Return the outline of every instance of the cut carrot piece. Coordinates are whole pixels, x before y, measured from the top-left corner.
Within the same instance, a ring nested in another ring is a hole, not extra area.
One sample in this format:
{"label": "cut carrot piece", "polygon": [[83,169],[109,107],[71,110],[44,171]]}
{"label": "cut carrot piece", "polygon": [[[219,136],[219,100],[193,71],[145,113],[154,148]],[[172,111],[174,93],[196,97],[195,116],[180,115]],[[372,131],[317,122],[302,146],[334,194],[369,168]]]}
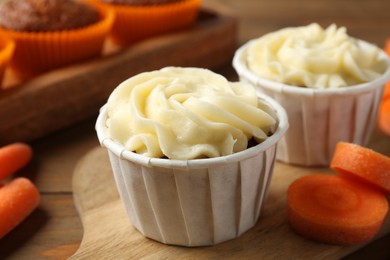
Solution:
{"label": "cut carrot piece", "polygon": [[[378,125],[379,127],[385,134],[390,135],[390,81],[388,81],[385,86],[381,103],[379,107],[378,116]],[[390,58],[390,38],[386,41],[384,50],[389,56]]]}
{"label": "cut carrot piece", "polygon": [[378,121],[378,125],[381,131],[386,134],[390,136],[390,90],[389,93],[389,98],[382,101],[380,106],[379,108]]}
{"label": "cut carrot piece", "polygon": [[344,142],[339,142],[336,147],[330,166],[331,168],[342,175],[347,175],[351,177],[356,177],[360,180],[375,186],[382,190],[382,191],[390,195],[390,158],[373,150],[356,144]]}
{"label": "cut carrot piece", "polygon": [[385,100],[390,98],[390,82],[389,80],[386,84],[385,88],[384,89],[382,100]]}
{"label": "cut carrot piece", "polygon": [[1,180],[9,176],[25,166],[31,159],[33,154],[32,149],[28,144],[22,143],[13,143],[0,148],[0,180]]}
{"label": "cut carrot piece", "polygon": [[[390,98],[390,82],[389,80],[386,84],[385,91],[384,89],[383,99]],[[390,58],[390,38],[388,39],[387,40],[385,44],[384,50]]]}
{"label": "cut carrot piece", "polygon": [[353,245],[369,241],[376,235],[380,228],[388,211],[389,206],[386,197],[382,192],[371,188],[358,182],[352,181],[337,175],[311,174],[300,178],[293,182],[289,187],[287,194],[287,203],[289,223],[296,232],[310,239],[331,244],[346,245]]}
{"label": "cut carrot piece", "polygon": [[40,198],[39,192],[33,183],[29,180],[25,178],[21,177],[17,178],[6,184],[0,189],[0,239],[3,237],[24,220],[38,205]]}
{"label": "cut carrot piece", "polygon": [[[389,98],[390,98],[390,81],[388,81],[385,88],[383,96],[384,99]],[[384,50],[390,58],[390,38],[388,38],[385,44]]]}
{"label": "cut carrot piece", "polygon": [[390,38],[388,38],[385,43],[385,45],[384,49],[386,53],[390,56]]}

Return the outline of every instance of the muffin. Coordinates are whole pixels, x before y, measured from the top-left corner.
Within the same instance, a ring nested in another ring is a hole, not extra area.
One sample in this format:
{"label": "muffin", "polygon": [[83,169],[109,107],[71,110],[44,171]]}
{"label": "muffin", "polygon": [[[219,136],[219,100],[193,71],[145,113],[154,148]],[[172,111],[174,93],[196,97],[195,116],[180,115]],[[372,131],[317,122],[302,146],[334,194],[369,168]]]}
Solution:
{"label": "muffin", "polygon": [[148,38],[183,29],[190,27],[196,20],[200,5],[201,0],[93,0],[97,3],[106,8],[110,8],[114,9],[116,18],[110,35],[113,41],[118,45],[124,47],[128,46]]}
{"label": "muffin", "polygon": [[96,9],[86,4],[73,1],[63,0],[29,0],[23,1],[9,0],[0,6],[0,24],[3,28],[16,31],[37,32],[41,32],[65,30],[75,29],[90,25],[99,21],[99,14]]}
{"label": "muffin", "polygon": [[[282,107],[269,97],[260,94],[257,98],[253,87],[240,83],[230,83],[223,77],[205,69],[168,67],[157,71],[141,73],[121,83],[113,92],[101,110],[96,125],[96,131],[101,145],[107,148],[116,183],[123,203],[133,226],[145,236],[160,242],[168,244],[188,246],[202,246],[211,245],[236,238],[255,225],[259,217],[262,205],[267,196],[269,186],[272,175],[277,142],[285,132],[288,126],[287,117]],[[250,139],[254,140],[253,146],[250,145]]]}
{"label": "muffin", "polygon": [[351,142],[366,146],[375,125],[376,116],[384,85],[390,77],[390,64],[389,59],[381,49],[367,42],[352,37],[348,35],[345,28],[332,25],[325,29],[316,24],[311,24],[306,26],[286,28],[249,41],[236,51],[233,61],[233,65],[241,81],[249,83],[256,87],[257,91],[269,95],[278,101],[287,111],[291,127],[281,141],[278,150],[277,159],[287,163],[308,166],[325,166],[329,164],[336,144],[340,141]]}
{"label": "muffin", "polygon": [[11,62],[11,67],[22,76],[29,77],[60,67],[89,59],[100,55],[105,38],[108,34],[114,19],[114,15],[112,11],[104,9],[86,2],[67,0],[8,0],[0,5],[0,31],[14,39],[16,46],[14,56]]}
{"label": "muffin", "polygon": [[11,39],[5,35],[0,33],[0,90],[2,85],[5,71],[8,66],[9,62],[10,61],[14,51],[15,45],[12,39]]}

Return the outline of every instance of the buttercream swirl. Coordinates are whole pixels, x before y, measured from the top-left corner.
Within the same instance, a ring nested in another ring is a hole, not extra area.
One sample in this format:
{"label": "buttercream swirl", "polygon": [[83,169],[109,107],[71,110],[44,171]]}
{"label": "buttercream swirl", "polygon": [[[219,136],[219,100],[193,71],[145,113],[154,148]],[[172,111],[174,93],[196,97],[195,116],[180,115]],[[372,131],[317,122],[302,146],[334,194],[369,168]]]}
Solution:
{"label": "buttercream swirl", "polygon": [[163,69],[139,74],[123,82],[113,91],[108,100],[107,105],[108,118],[106,122],[110,138],[124,145],[126,149],[150,157],[166,157],[172,159],[188,159],[223,156],[247,149],[249,139],[253,138],[260,142],[265,139],[276,123],[269,108],[264,104],[260,103],[252,86],[242,83],[232,83],[222,76],[205,69],[192,68],[168,67]]}
{"label": "buttercream swirl", "polygon": [[336,88],[350,86],[371,81],[381,76],[385,72],[387,65],[383,58],[381,59],[379,53],[379,48],[361,40],[348,36],[345,27],[337,28],[334,24],[325,29],[314,23],[307,26],[286,28],[265,35],[255,40],[253,44],[247,49],[247,60],[249,68],[260,77],[290,85],[314,88]]}

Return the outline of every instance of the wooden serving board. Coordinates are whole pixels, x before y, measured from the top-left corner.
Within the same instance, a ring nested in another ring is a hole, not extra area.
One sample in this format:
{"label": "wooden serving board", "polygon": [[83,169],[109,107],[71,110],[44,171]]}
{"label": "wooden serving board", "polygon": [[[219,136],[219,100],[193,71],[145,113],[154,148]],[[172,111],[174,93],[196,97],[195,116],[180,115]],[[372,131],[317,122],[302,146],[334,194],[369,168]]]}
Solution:
{"label": "wooden serving board", "polygon": [[141,72],[153,70],[168,66],[188,66],[208,68],[212,69],[230,62],[237,47],[236,43],[238,24],[236,17],[228,10],[222,6],[216,5],[208,5],[201,8],[199,16],[194,26],[185,30],[149,39],[124,49],[117,47],[107,40],[102,57],[86,62],[55,70],[28,80],[19,79],[9,71],[6,72],[3,89],[0,88],[0,145],[16,141],[29,141],[97,115],[99,109],[106,101],[109,95],[118,84],[128,78]]}
{"label": "wooden serving board", "polygon": [[[84,234],[79,250],[69,259],[208,259],[304,259],[339,259],[355,251],[365,245],[343,247],[324,244],[308,240],[294,233],[289,227],[286,217],[285,196],[287,188],[292,181],[301,176],[314,172],[326,173],[331,171],[325,168],[304,168],[276,162],[269,196],[265,204],[257,225],[238,238],[214,246],[190,248],[177,246],[169,246],[144,237],[139,232],[133,228],[128,219],[116,189],[115,183],[110,166],[107,153],[105,149],[98,147],[91,151],[81,159],[76,168],[73,177],[73,188],[75,205],[81,217],[84,229]],[[390,232],[390,216],[387,217],[378,237]],[[373,146],[379,151],[389,146],[389,140]]]}

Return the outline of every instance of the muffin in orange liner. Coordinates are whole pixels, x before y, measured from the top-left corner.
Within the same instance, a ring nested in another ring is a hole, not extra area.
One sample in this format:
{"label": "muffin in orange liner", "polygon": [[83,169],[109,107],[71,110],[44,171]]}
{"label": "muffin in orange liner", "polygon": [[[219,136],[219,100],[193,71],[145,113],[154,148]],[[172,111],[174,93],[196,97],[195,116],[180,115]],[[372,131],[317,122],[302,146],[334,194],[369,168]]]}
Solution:
{"label": "muffin in orange liner", "polygon": [[138,6],[134,5],[118,4],[105,3],[101,0],[93,0],[106,8],[111,8],[115,10],[115,21],[111,33],[111,37],[115,43],[123,47],[133,44],[147,38],[178,30],[186,28],[192,25],[196,20],[201,2],[201,0],[183,0],[171,3]]}
{"label": "muffin in orange liner", "polygon": [[0,87],[3,81],[5,71],[13,54],[15,48],[15,44],[14,41],[5,35],[4,34],[0,34]]}
{"label": "muffin in orange liner", "polygon": [[98,22],[92,24],[78,29],[74,29],[57,31],[37,32],[21,31],[6,29],[0,27],[0,31],[12,38],[15,42],[15,51],[10,63],[11,68],[20,76],[28,78],[48,71],[57,68],[99,56],[102,51],[104,42],[111,28],[114,21],[114,12],[108,9],[102,8],[94,4],[90,1],[83,1],[94,6],[99,13],[100,18]]}

